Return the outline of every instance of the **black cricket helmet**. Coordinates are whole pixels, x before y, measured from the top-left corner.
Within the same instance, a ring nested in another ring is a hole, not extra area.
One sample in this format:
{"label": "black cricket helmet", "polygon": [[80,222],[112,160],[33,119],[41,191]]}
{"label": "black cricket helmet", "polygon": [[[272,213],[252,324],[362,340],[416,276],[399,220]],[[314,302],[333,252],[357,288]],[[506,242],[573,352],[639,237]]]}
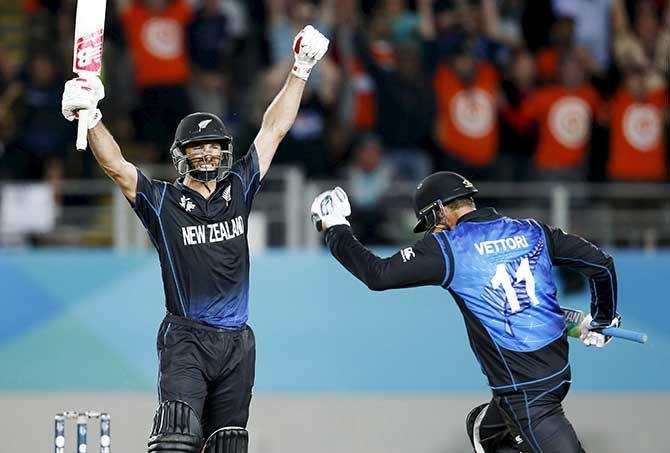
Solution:
{"label": "black cricket helmet", "polygon": [[469,180],[454,172],[444,171],[431,174],[420,182],[414,193],[414,209],[418,222],[413,230],[416,233],[428,231],[432,230],[437,223],[437,212],[443,205],[458,199],[471,197],[478,193],[477,189]]}
{"label": "black cricket helmet", "polygon": [[[183,176],[187,174],[196,180],[204,182],[214,180],[219,181],[225,178],[232,167],[233,157],[232,137],[219,117],[211,113],[197,112],[188,115],[182,119],[176,129],[174,141],[171,147],[170,152],[173,162],[179,174]],[[193,145],[198,143],[219,143],[221,147],[221,152],[218,164],[202,168],[200,164],[194,166],[195,161],[204,162],[204,159],[194,159],[197,155],[186,155],[186,145]]]}

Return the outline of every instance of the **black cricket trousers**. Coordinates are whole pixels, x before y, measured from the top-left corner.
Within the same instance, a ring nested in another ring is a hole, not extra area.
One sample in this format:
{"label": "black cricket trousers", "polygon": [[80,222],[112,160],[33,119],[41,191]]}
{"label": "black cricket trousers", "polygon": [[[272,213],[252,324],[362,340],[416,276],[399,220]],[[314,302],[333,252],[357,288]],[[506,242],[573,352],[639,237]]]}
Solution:
{"label": "black cricket trousers", "polygon": [[158,383],[159,401],[180,400],[189,404],[199,414],[205,439],[213,432],[222,427],[229,426],[246,427],[249,415],[249,408],[255,376],[255,339],[252,329],[246,325],[238,330],[226,330],[207,325],[178,316],[168,314],[160,326],[157,339],[157,346],[159,361],[159,372]]}
{"label": "black cricket trousers", "polygon": [[478,437],[485,453],[521,452],[526,453],[585,453],[572,426],[565,415],[561,404],[568,392],[570,385],[570,379],[562,379],[539,388],[523,389],[512,392],[495,394],[482,417],[478,421]]}

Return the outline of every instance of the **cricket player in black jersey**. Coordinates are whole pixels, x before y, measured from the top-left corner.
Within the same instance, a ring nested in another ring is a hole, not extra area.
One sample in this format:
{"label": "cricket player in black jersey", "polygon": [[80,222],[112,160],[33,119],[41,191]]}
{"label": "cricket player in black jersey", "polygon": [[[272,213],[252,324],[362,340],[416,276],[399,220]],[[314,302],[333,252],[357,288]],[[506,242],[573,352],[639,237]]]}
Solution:
{"label": "cricket player in black jersey", "polygon": [[159,402],[148,446],[148,452],[172,453],[176,452],[247,453],[248,435],[246,430],[255,372],[255,342],[253,332],[248,325],[249,257],[247,235],[247,222],[252,203],[280,142],[294,122],[307,79],[313,67],[327,51],[328,39],[311,26],[306,26],[295,38],[293,45],[295,62],[286,83],[265,112],[260,130],[247,154],[233,164],[232,140],[220,118],[208,113],[194,113],[184,118],[178,125],[170,154],[181,177],[174,184],[149,179],[132,164],[126,161],[114,139],[101,122],[97,102],[104,97],[104,89],[98,77],[72,79],[66,83],[62,105],[63,115],[72,121],[80,109],[90,110],[88,139],[95,157],[103,169],[120,188],[145,226],[158,253],[161,266],[167,314],[158,332],[157,345],[159,360]]}
{"label": "cricket player in black jersey", "polygon": [[589,277],[592,294],[591,313],[581,325],[581,339],[588,346],[603,347],[611,338],[598,332],[602,328],[619,325],[616,276],[612,258],[586,240],[530,219],[516,219],[502,216],[490,208],[476,209],[473,197],[478,191],[470,181],[453,172],[438,172],[424,179],[415,191],[414,206],[418,221],[414,231],[425,234],[422,240],[386,259],[379,258],[362,245],[354,236],[346,218],[350,213],[350,206],[345,192],[339,187],[318,196],[311,207],[312,219],[319,231],[325,230],[325,240],[332,254],[347,270],[374,291],[430,285],[440,286],[450,293],[463,315],[471,347],[492,390],[492,400],[473,409],[466,419],[467,431],[475,453],[575,453],[584,451],[572,426],[564,415],[561,403],[568,391],[571,381],[566,332],[563,314],[558,304],[552,266],[569,266]]}

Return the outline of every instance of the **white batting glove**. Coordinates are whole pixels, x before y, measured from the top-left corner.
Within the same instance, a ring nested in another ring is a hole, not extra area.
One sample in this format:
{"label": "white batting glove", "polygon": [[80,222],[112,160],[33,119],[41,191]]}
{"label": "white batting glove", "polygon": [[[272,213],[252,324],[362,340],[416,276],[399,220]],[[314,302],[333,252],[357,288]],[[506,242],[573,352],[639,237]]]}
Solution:
{"label": "white batting glove", "polygon": [[[597,331],[604,327],[598,327],[598,330],[592,330],[595,328],[592,324],[593,319],[590,313],[582,321],[580,325],[580,339],[587,347],[594,346],[598,348],[602,348],[612,340],[613,337],[602,334]],[[618,314],[612,321],[609,326],[605,327],[606,328],[614,327],[614,328],[618,327],[620,323]]]}
{"label": "white batting glove", "polygon": [[313,67],[324,55],[328,48],[329,40],[315,28],[310,25],[306,25],[296,36],[293,43],[295,62],[292,69],[292,74],[299,78],[306,81],[311,73]]}
{"label": "white batting glove", "polygon": [[346,193],[341,187],[336,187],[332,190],[326,191],[317,196],[314,201],[311,208],[311,219],[318,232],[324,231],[336,225],[350,225],[346,218],[351,214],[351,207]]}
{"label": "white batting glove", "polygon": [[78,118],[78,110],[87,110],[90,112],[87,128],[91,129],[99,122],[102,117],[100,110],[97,107],[98,102],[105,97],[104,87],[98,76],[90,76],[86,77],[79,77],[69,80],[65,84],[62,100],[62,115],[69,121],[73,121]]}

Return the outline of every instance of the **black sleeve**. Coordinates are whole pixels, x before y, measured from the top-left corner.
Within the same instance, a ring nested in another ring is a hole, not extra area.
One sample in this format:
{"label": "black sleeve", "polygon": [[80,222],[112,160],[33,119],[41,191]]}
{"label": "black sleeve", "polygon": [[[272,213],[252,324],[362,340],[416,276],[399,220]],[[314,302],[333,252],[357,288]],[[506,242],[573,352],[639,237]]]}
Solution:
{"label": "black sleeve", "polygon": [[136,199],[131,205],[134,211],[141,221],[147,230],[152,241],[156,246],[156,239],[159,235],[160,228],[159,219],[162,208],[167,186],[165,182],[149,179],[137,168],[137,176]]}
{"label": "black sleeve", "polygon": [[255,145],[253,142],[247,153],[233,164],[231,171],[233,175],[239,178],[242,184],[244,192],[244,197],[246,201],[248,208],[251,209],[253,199],[260,188],[261,183],[260,178],[260,171],[258,155]]}
{"label": "black sleeve", "polygon": [[543,225],[547,238],[552,264],[559,266],[564,266],[574,269],[589,278],[591,291],[591,314],[595,322],[603,326],[609,325],[614,317],[617,309],[617,278],[613,258],[596,246],[581,237],[563,232],[561,229]]}
{"label": "black sleeve", "polygon": [[329,229],[326,233],[326,243],[334,257],[353,275],[367,285],[369,289],[377,291],[391,289],[444,284],[448,266],[441,246],[437,239],[430,235],[419,241],[414,246],[405,248],[388,258],[382,259],[371,252],[358,241],[353,234],[351,228],[345,225],[339,225]]}

